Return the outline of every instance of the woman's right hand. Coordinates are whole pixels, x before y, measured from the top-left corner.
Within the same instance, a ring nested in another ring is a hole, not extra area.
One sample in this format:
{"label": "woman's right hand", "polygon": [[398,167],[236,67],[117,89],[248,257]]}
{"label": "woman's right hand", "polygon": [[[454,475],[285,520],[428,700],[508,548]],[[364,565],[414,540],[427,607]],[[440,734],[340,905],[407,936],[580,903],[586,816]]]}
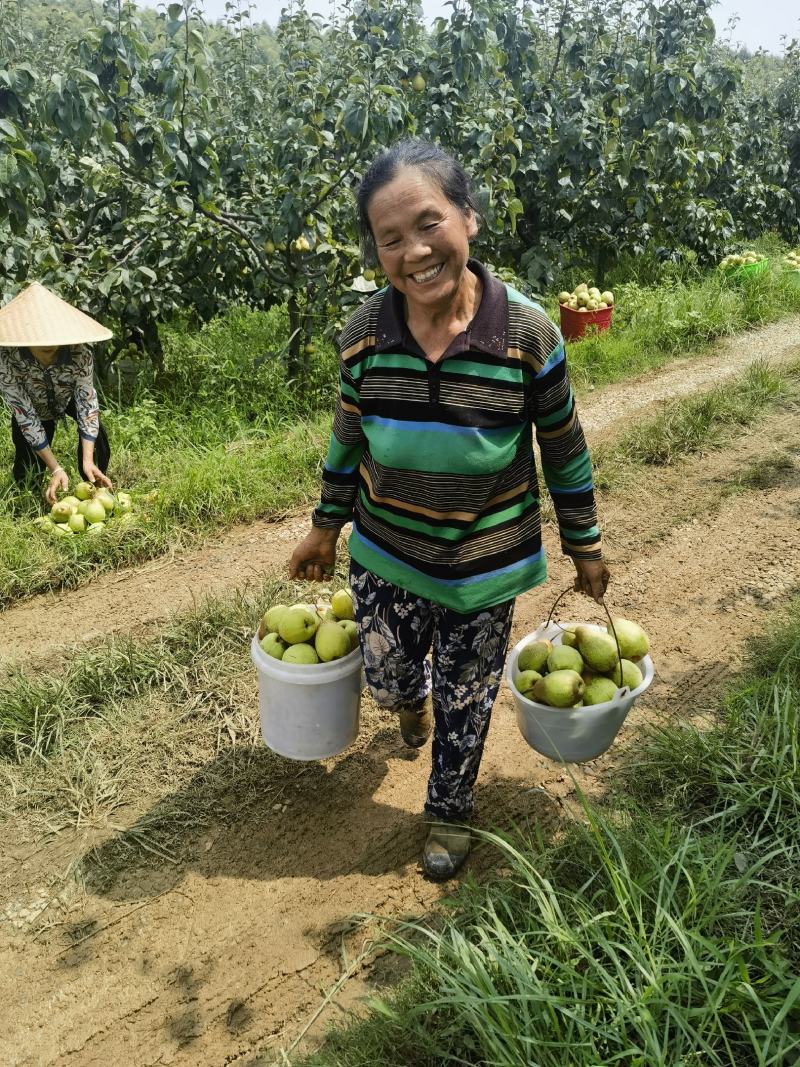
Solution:
{"label": "woman's right hand", "polygon": [[295,549],[289,563],[289,577],[313,581],[321,581],[330,576],[334,569],[336,554],[336,546],[340,532],[339,528],[312,527],[311,531]]}
{"label": "woman's right hand", "polygon": [[59,488],[65,492],[69,489],[69,479],[65,471],[61,468],[57,468],[51,475],[50,480],[45,495],[47,502],[52,506],[56,501]]}

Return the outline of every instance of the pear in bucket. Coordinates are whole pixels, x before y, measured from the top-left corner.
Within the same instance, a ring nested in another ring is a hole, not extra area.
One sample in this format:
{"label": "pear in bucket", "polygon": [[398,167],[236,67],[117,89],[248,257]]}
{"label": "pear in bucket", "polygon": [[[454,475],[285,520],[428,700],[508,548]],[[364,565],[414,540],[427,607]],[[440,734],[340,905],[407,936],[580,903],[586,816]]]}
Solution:
{"label": "pear in bucket", "polygon": [[587,626],[578,626],[576,630],[577,646],[586,666],[598,673],[605,673],[612,670],[618,664],[619,658],[616,642],[611,635]]}
{"label": "pear in bucket", "polygon": [[560,645],[555,645],[547,659],[547,668],[550,673],[562,669],[570,669],[580,674],[584,668],[584,664],[583,659],[578,650],[572,647]]}
{"label": "pear in bucket", "polygon": [[523,696],[529,699],[533,699],[532,692],[536,683],[541,680],[542,676],[539,672],[532,670],[526,670],[519,673],[515,681],[515,685],[519,693]]}
{"label": "pear in bucket", "polygon": [[592,705],[605,703],[614,699],[617,691],[617,686],[613,680],[598,674],[586,685],[583,696],[584,705]]}
{"label": "pear in bucket", "polygon": [[551,641],[543,639],[531,642],[524,646],[520,652],[517,661],[518,669],[522,672],[531,670],[541,673],[545,667],[549,655],[553,647]]}
{"label": "pear in bucket", "polygon": [[583,697],[584,689],[584,684],[580,675],[575,670],[565,669],[555,671],[546,675],[535,683],[533,690],[533,700],[550,706],[565,708],[572,707]]}
{"label": "pear in bucket", "polygon": [[635,622],[621,618],[614,618],[606,628],[611,636],[615,631],[622,658],[632,661],[639,660],[649,652],[649,638],[645,631]]}
{"label": "pear in bucket", "polygon": [[623,658],[620,664],[616,665],[612,671],[608,672],[608,677],[613,681],[615,685],[628,687],[631,690],[637,689],[643,680],[643,675],[638,666],[631,661]]}

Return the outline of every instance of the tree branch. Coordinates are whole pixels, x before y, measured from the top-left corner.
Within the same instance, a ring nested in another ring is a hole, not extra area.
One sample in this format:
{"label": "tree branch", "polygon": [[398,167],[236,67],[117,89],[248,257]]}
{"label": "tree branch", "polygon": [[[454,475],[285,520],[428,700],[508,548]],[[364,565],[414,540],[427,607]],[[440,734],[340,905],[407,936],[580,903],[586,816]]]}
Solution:
{"label": "tree branch", "polygon": [[80,233],[74,240],[73,244],[81,244],[86,240],[94,224],[98,211],[114,201],[112,196],[105,196],[96,201],[90,208],[83,228]]}
{"label": "tree branch", "polygon": [[313,213],[342,183],[345,179],[352,174],[352,165],[343,171],[338,179],[330,186],[326,192],[322,195],[308,207],[308,213]]}
{"label": "tree branch", "polygon": [[207,218],[234,233],[241,239],[245,241],[256,258],[259,266],[267,275],[274,284],[280,285],[281,281],[272,271],[264,254],[249,234],[237,222],[223,214],[213,213],[195,201],[196,209]]}
{"label": "tree branch", "polygon": [[550,77],[550,82],[554,81],[560,59],[563,43],[563,31],[569,3],[565,0],[558,26],[558,39],[556,55]]}

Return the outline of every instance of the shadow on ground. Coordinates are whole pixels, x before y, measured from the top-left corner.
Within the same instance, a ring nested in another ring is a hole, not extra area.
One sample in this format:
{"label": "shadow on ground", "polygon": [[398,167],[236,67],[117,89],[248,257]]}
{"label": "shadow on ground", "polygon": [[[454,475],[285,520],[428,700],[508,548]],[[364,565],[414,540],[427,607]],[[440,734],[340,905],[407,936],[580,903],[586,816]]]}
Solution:
{"label": "shadow on ground", "polygon": [[[378,877],[418,864],[427,824],[421,811],[430,763],[428,747],[414,753],[400,744],[394,728],[384,728],[374,735],[369,746],[324,763],[299,764],[277,758],[261,746],[235,753],[241,768],[232,776],[230,752],[211,760],[181,789],[163,798],[129,827],[84,854],[77,870],[91,891],[116,901],[150,898],[177,888],[190,870],[208,878],[234,878],[269,881],[293,878],[312,878],[322,882],[355,874]],[[475,825],[494,828],[535,823],[541,827],[555,826],[560,810],[559,802],[540,788],[528,788],[519,778],[493,778],[481,784]],[[383,782],[392,764],[405,763],[419,802],[419,814],[393,804]],[[486,859],[491,849],[478,847],[469,865],[476,873],[494,861]],[[258,782],[269,782],[269,790],[259,791]]]}

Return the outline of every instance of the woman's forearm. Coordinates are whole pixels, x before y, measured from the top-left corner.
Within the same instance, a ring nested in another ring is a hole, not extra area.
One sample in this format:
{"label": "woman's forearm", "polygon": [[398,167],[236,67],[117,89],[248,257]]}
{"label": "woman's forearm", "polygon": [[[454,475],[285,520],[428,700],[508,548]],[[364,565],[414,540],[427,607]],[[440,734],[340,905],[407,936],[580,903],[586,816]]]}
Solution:
{"label": "woman's forearm", "polygon": [[93,463],[94,459],[95,441],[81,437],[82,463],[84,467],[89,463]]}
{"label": "woman's forearm", "polygon": [[38,451],[38,455],[47,467],[51,474],[57,470],[62,469],[55,456],[50,446],[48,445]]}

